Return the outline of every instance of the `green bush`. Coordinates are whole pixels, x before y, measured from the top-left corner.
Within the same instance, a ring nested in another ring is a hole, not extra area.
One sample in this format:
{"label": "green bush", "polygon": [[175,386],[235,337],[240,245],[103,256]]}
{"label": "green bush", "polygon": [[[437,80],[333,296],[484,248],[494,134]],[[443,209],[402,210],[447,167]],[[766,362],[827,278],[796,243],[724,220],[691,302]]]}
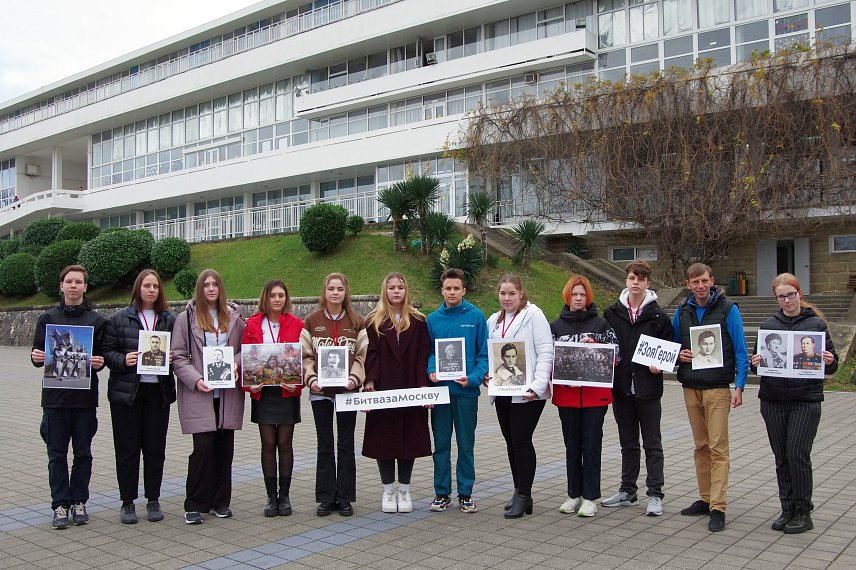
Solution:
{"label": "green bush", "polygon": [[36,220],[27,225],[24,230],[23,239],[24,243],[29,244],[36,244],[43,247],[48,245],[57,240],[57,235],[67,224],[66,220],[54,217]]}
{"label": "green bush", "polygon": [[352,234],[350,235],[355,236],[363,230],[365,222],[364,218],[356,215],[348,216],[347,223],[347,230]]}
{"label": "green bush", "polygon": [[325,253],[330,251],[340,244],[345,236],[348,213],[346,209],[339,205],[320,203],[306,209],[300,221],[299,233],[303,244],[312,253]]}
{"label": "green bush", "polygon": [[15,253],[19,253],[22,245],[22,240],[16,237],[14,238],[0,240],[0,262],[7,256]]}
{"label": "green bush", "polygon": [[407,249],[408,245],[410,242],[410,238],[415,229],[413,220],[407,218],[399,220],[397,228],[399,241],[402,245],[402,249]]}
{"label": "green bush", "polygon": [[25,241],[21,244],[19,252],[22,253],[27,253],[37,258],[45,247],[44,245],[36,243],[30,243]]}
{"label": "green bush", "polygon": [[63,227],[58,233],[56,237],[56,241],[71,240],[80,240],[84,242],[90,241],[99,235],[101,231],[99,227],[90,222],[83,221],[70,223]]}
{"label": "green bush", "polygon": [[485,261],[486,266],[490,268],[497,268],[499,261],[499,256],[492,252],[488,252],[487,257]]}
{"label": "green bush", "polygon": [[194,295],[197,278],[197,272],[190,268],[185,268],[176,273],[173,279],[173,283],[176,289],[183,298],[187,299],[191,299]]}
{"label": "green bush", "polygon": [[191,257],[191,248],[186,240],[179,238],[166,238],[152,245],[151,258],[151,267],[157,271],[162,277],[166,278],[174,275],[183,269],[189,264]]}
{"label": "green bush", "polygon": [[83,245],[80,252],[79,261],[89,270],[89,282],[93,287],[111,283],[132,281],[138,271],[148,265],[151,253],[151,242],[136,231],[120,231],[102,232],[99,236]]}
{"label": "green bush", "polygon": [[36,292],[36,287],[34,275],[35,257],[26,253],[16,253],[6,257],[0,264],[0,293],[10,296],[25,296],[30,295]]}
{"label": "green bush", "polygon": [[52,298],[58,298],[60,291],[58,286],[60,281],[59,275],[66,266],[77,263],[79,253],[84,242],[79,239],[58,241],[46,247],[36,259],[34,271],[35,281],[38,291]]}
{"label": "green bush", "polygon": [[476,285],[476,280],[484,265],[481,247],[472,236],[468,236],[454,247],[449,247],[440,254],[434,261],[432,269],[432,278],[437,288],[441,286],[440,278],[444,270],[451,268],[456,268],[462,270],[464,274],[465,288],[475,291]]}

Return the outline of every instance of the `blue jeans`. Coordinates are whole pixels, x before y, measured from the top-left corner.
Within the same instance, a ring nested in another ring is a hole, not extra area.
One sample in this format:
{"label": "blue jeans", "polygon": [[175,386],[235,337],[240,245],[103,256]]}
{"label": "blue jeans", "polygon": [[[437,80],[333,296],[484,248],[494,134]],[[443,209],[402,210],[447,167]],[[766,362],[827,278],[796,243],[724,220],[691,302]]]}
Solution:
{"label": "blue jeans", "polygon": [[[40,434],[46,444],[49,462],[49,483],[51,490],[51,508],[55,509],[61,505],[67,507],[75,503],[86,503],[89,497],[89,484],[92,468],[91,442],[97,430],[96,408],[43,408],[43,417],[40,428]],[[69,476],[67,455],[70,440],[72,444],[74,458],[70,476]]]}
{"label": "blue jeans", "polygon": [[453,427],[455,432],[458,454],[456,465],[456,475],[458,496],[471,497],[475,477],[474,454],[475,432],[477,420],[478,398],[472,398],[450,395],[450,404],[436,405],[431,411],[431,422],[435,449],[433,454],[435,495],[451,495],[451,439]]}

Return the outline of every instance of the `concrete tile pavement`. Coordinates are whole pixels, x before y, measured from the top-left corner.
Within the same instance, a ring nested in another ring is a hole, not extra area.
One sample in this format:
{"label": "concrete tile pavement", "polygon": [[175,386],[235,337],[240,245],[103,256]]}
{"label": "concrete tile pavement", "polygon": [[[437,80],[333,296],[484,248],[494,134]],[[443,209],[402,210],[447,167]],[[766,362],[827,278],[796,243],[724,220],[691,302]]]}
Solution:
{"label": "concrete tile pavement", "polygon": [[[535,514],[519,520],[504,520],[501,511],[512,487],[503,440],[486,396],[482,398],[476,447],[477,479],[474,493],[480,512],[467,515],[454,510],[431,514],[426,508],[433,494],[431,458],[417,460],[412,487],[416,510],[410,514],[387,515],[379,512],[381,490],[375,462],[358,456],[358,500],[353,518],[315,517],[314,486],[315,438],[308,404],[303,407],[304,422],[295,431],[295,476],[291,496],[296,511],[289,517],[265,518],[262,514],[264,491],[260,473],[258,432],[246,413],[245,429],[237,433],[234,469],[233,518],[220,520],[208,515],[203,526],[183,524],[184,475],[192,438],[180,434],[176,408],[171,422],[162,498],[166,519],[160,523],[120,524],[106,383],[102,378],[99,432],[94,441],[89,525],[58,531],[51,529],[45,448],[38,435],[40,382],[37,370],[30,365],[26,349],[0,348],[3,419],[0,453],[0,568],[32,568],[62,566],[66,568],[322,568],[335,564],[339,568],[613,568],[769,568],[774,567],[851,568],[856,560],[856,494],[852,490],[856,469],[854,394],[828,394],[813,455],[815,471],[815,531],[791,537],[768,528],[779,511],[773,461],[758,408],[757,388],[748,387],[744,406],[732,412],[730,423],[732,464],[726,531],[716,534],[707,532],[706,518],[680,517],[678,511],[696,499],[692,441],[679,385],[667,384],[663,404],[663,433],[666,458],[665,516],[657,518],[644,517],[645,499],[636,507],[600,510],[589,520],[557,512],[567,493],[560,421],[554,408],[548,404],[535,436],[539,465],[534,488]],[[602,492],[607,497],[618,488],[621,456],[614,422],[610,412],[605,421]],[[357,427],[357,444],[362,438],[362,418]],[[644,464],[639,480],[644,495]],[[142,498],[137,510],[145,513]]]}

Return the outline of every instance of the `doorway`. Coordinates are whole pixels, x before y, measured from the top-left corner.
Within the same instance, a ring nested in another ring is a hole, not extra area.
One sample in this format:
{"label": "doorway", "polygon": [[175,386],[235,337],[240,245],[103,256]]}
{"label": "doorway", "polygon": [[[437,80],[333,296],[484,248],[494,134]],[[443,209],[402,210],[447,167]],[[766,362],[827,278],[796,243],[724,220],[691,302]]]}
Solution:
{"label": "doorway", "polygon": [[811,291],[810,258],[810,238],[795,238],[789,239],[759,240],[756,245],[757,286],[756,290],[758,295],[765,295],[770,294],[770,284],[776,275],[786,272],[794,274],[800,281],[803,291],[807,296]]}

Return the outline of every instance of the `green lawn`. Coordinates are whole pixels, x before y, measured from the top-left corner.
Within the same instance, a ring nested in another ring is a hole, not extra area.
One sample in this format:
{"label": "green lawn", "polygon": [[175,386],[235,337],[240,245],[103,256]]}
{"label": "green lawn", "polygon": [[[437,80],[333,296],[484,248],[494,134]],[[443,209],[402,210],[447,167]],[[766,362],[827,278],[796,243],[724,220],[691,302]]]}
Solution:
{"label": "green lawn", "polygon": [[[229,299],[256,299],[262,286],[268,279],[279,278],[286,283],[292,296],[319,296],[323,277],[334,270],[344,273],[350,281],[353,294],[379,294],[383,277],[390,271],[401,271],[409,280],[415,301],[421,304],[424,312],[431,312],[443,300],[430,281],[431,258],[425,258],[415,251],[393,253],[389,236],[380,233],[364,232],[355,238],[349,237],[332,253],[322,256],[308,253],[296,234],[259,237],[229,241],[193,244],[191,267],[198,271],[212,267],[222,274]],[[562,306],[561,292],[569,274],[562,268],[537,260],[521,275],[531,300],[542,308],[549,319],[556,318]],[[505,273],[522,271],[504,257],[496,267],[483,269],[476,290],[468,292],[466,298],[489,314],[499,309],[496,288],[500,276]],[[95,303],[125,303],[131,298],[128,288],[98,288],[88,293],[88,298]],[[33,306],[53,303],[48,297],[39,294],[24,298],[0,298],[0,306]],[[596,289],[599,308],[616,297],[616,292]],[[164,288],[168,298],[173,300],[180,298],[171,281],[167,281]]]}

